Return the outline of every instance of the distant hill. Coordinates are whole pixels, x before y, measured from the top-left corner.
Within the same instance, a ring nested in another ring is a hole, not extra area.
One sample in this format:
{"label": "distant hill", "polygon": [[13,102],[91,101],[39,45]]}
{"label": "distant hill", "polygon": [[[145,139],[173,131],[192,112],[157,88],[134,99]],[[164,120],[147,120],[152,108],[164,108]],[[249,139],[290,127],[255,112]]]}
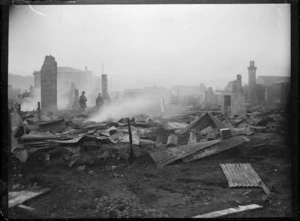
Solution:
{"label": "distant hill", "polygon": [[17,89],[19,88],[23,91],[27,90],[28,92],[31,84],[32,87],[33,85],[34,87],[34,76],[24,76],[18,75],[8,74],[8,84],[12,86],[13,89]]}

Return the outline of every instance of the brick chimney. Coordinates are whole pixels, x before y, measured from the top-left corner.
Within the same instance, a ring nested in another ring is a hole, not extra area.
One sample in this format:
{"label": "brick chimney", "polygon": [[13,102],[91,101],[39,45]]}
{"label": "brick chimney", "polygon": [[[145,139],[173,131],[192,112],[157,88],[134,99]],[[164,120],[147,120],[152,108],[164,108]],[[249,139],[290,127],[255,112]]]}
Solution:
{"label": "brick chimney", "polygon": [[53,111],[57,110],[57,62],[56,62],[54,57],[50,55],[45,57],[44,63],[42,67],[40,72],[41,78],[41,106],[42,110],[48,110]]}
{"label": "brick chimney", "polygon": [[108,89],[107,76],[106,74],[102,74],[102,95],[105,100],[109,100],[110,102],[110,98],[108,93]]}
{"label": "brick chimney", "polygon": [[248,78],[249,94],[249,98],[250,102],[254,103],[256,100],[256,71],[257,67],[255,67],[255,63],[254,61],[250,61],[250,66],[248,68]]}

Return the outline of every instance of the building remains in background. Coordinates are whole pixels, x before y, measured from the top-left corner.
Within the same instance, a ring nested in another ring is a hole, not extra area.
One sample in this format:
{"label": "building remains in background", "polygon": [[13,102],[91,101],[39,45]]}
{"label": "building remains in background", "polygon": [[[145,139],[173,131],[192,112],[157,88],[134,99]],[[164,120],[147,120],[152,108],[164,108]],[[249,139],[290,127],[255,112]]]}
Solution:
{"label": "building remains in background", "polygon": [[254,61],[250,61],[250,65],[248,68],[248,79],[247,102],[251,105],[261,104],[270,105],[279,105],[283,106],[287,104],[288,97],[289,93],[290,83],[290,77],[286,76],[260,76],[256,77],[256,72],[257,68]]}
{"label": "building remains in background", "polygon": [[[162,87],[155,86],[151,87],[146,87],[142,89],[127,89],[118,95],[118,98],[127,100],[128,99],[141,99],[146,101],[144,102],[149,104],[147,104],[148,108],[148,111],[155,111],[161,112],[162,110],[166,111],[170,110],[170,104],[169,106],[170,96],[170,90],[166,88]],[[162,99],[164,104],[162,109]]]}
{"label": "building remains in background", "polygon": [[208,87],[207,91],[205,91],[204,107],[205,108],[221,108],[222,104],[222,93],[218,92],[214,92],[212,88],[213,87]]}
{"label": "building remains in background", "polygon": [[54,57],[50,55],[45,57],[44,63],[42,67],[40,72],[41,82],[41,106],[42,110],[46,110],[53,111],[57,110],[57,62],[56,62]]}
{"label": "building remains in background", "polygon": [[264,101],[266,104],[283,106],[287,105],[289,96],[290,88],[290,77],[278,76],[259,76],[257,79],[257,84],[261,87],[263,88],[263,95]]}
{"label": "building remains in background", "polygon": [[[101,90],[101,77],[94,76],[92,71],[88,70],[86,65],[83,70],[76,69],[72,67],[57,67],[57,76],[58,106],[60,108],[70,108],[70,103],[72,105],[73,101],[66,100],[74,96],[74,89],[72,89],[72,83],[78,89],[82,91],[86,91],[88,96],[88,100],[92,100],[96,99],[97,95]],[[34,74],[34,90],[39,91],[41,83],[41,71],[34,71],[33,76]],[[94,93],[92,92],[92,88],[96,88],[100,88]],[[71,86],[71,91],[70,89]]]}
{"label": "building remains in background", "polygon": [[204,84],[200,84],[199,86],[178,85],[172,86],[171,89],[171,97],[170,104],[173,109],[183,109],[187,107],[189,107],[202,108],[202,104],[204,103],[205,96],[205,92],[206,88]]}
{"label": "building remains in background", "polygon": [[242,86],[242,78],[240,74],[238,74],[236,80],[229,82],[225,89],[224,88],[223,95],[222,110],[225,114],[233,116],[234,115],[245,115],[246,113],[245,102],[245,98]]}

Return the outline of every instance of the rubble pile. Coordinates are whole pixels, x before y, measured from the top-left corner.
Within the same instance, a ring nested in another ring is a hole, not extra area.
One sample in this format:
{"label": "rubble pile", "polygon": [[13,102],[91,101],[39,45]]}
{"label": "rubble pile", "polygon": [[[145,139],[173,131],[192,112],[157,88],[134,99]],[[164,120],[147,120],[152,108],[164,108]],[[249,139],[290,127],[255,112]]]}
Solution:
{"label": "rubble pile", "polygon": [[29,156],[38,155],[33,153],[37,151],[45,153],[45,159],[50,160],[54,152],[60,152],[63,159],[70,167],[75,163],[92,163],[98,159],[102,159],[106,161],[109,159],[118,160],[123,159],[128,160],[131,149],[135,157],[140,157],[143,148],[140,148],[140,144],[147,147],[148,143],[152,147],[155,143],[142,138],[147,132],[151,132],[150,127],[155,127],[156,123],[150,122],[132,120],[131,126],[132,134],[132,145],[129,145],[130,142],[127,123],[123,123],[122,119],[117,122],[105,122],[99,123],[87,120],[88,116],[83,116],[77,113],[65,113],[66,120],[62,118],[62,114],[58,117],[50,113],[43,114],[39,123],[36,113],[23,113],[22,116],[15,112],[11,113],[12,123],[12,145],[11,152],[22,162],[26,162]]}
{"label": "rubble pile", "polygon": [[[93,163],[97,160],[112,160],[116,161],[123,160],[128,160],[131,153],[136,157],[163,149],[168,148],[176,148],[183,145],[200,143],[212,140],[221,140],[230,138],[232,136],[248,136],[258,133],[286,133],[284,125],[287,119],[284,111],[276,110],[266,110],[260,107],[256,107],[247,111],[247,116],[241,116],[225,117],[223,113],[217,112],[195,113],[176,116],[161,117],[151,117],[147,115],[139,115],[130,120],[132,135],[132,142],[130,139],[127,120],[122,118],[118,121],[99,122],[89,121],[89,114],[81,114],[75,111],[67,111],[54,114],[50,112],[44,114],[39,118],[36,112],[23,112],[19,115],[16,111],[11,113],[12,135],[12,144],[11,151],[21,162],[25,162],[32,156],[38,156],[49,162],[54,155],[59,155],[70,167],[75,164]],[[40,154],[34,154],[37,150]]]}
{"label": "rubble pile", "polygon": [[[286,124],[288,117],[284,111],[278,110],[268,110],[260,107],[248,110],[246,115],[229,117],[220,112],[197,112],[175,116],[161,116],[139,115],[129,118],[99,122],[89,120],[92,113],[83,114],[75,111],[63,111],[56,113],[45,113],[39,117],[37,112],[11,112],[11,154],[23,163],[34,162],[50,167],[57,164],[65,165],[65,169],[76,168],[80,173],[91,177],[95,175],[95,168],[101,164],[105,166],[99,170],[105,175],[111,173],[112,179],[128,179],[137,167],[148,169],[148,162],[152,164],[151,168],[157,170],[163,167],[172,168],[171,164],[182,165],[183,169],[188,171],[189,163],[237,147],[240,157],[250,156],[250,154],[255,153],[251,160],[255,159],[259,150],[262,154],[267,148],[270,153],[266,153],[263,157],[270,156],[280,149],[271,143],[275,140],[275,134],[286,134]],[[163,211],[155,209],[148,205],[144,205],[132,190],[123,189],[121,184],[109,194],[101,195],[96,202],[96,213],[99,218],[125,218],[134,217],[145,218],[168,217]],[[229,181],[238,174],[239,182],[244,182],[243,171],[235,171],[231,174],[226,169],[224,172]],[[13,186],[16,189],[21,190],[26,187]],[[248,166],[245,170],[249,172],[252,167]],[[90,171],[90,165],[97,165]],[[149,182],[149,179],[144,177],[145,183]],[[264,192],[268,192],[266,200],[270,197],[269,191]],[[259,187],[263,185],[259,183],[255,184]],[[231,160],[234,156],[228,155]],[[157,179],[153,175],[152,179]]]}

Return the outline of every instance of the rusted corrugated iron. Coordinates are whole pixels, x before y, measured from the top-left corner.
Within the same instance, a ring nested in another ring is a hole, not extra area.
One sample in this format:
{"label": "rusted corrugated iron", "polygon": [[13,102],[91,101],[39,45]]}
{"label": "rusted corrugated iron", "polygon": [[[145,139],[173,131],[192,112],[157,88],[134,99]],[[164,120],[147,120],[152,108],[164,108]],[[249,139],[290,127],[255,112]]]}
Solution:
{"label": "rusted corrugated iron", "polygon": [[203,115],[203,116],[193,122],[188,126],[184,129],[184,133],[185,132],[195,127],[200,126],[200,129],[203,129],[209,126],[213,126],[213,128],[217,128],[219,129],[226,128],[226,125],[212,115],[211,113],[207,112]]}
{"label": "rusted corrugated iron", "polygon": [[229,187],[260,187],[261,185],[260,183],[262,182],[260,178],[249,163],[245,163],[243,164],[220,164],[221,167],[228,181]]}
{"label": "rusted corrugated iron", "polygon": [[242,144],[248,140],[242,136],[236,136],[238,137],[234,137],[228,138],[208,148],[203,149],[197,153],[187,157],[184,160],[184,162],[189,162],[202,158],[206,157],[210,155],[214,154],[230,149],[238,146]]}
{"label": "rusted corrugated iron", "polygon": [[162,167],[175,161],[186,157],[197,152],[198,151],[204,148],[206,148],[215,144],[219,143],[221,140],[215,140],[211,141],[202,142],[195,144],[191,144],[177,147],[165,149],[149,153],[152,158],[158,167]]}

